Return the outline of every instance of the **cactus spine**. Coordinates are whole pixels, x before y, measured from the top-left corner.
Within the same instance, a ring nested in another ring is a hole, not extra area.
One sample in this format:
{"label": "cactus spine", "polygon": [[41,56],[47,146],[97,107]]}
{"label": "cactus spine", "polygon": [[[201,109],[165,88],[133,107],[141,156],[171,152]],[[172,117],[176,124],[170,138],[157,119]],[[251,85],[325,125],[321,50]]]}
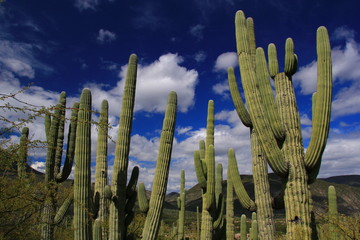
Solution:
{"label": "cactus spine", "polygon": [[[108,102],[105,100],[103,100],[101,106],[99,122],[98,131],[97,151],[96,162],[95,176],[94,197],[95,203],[98,204],[97,218],[94,224],[94,232],[96,228],[97,235],[100,231],[103,239],[108,239],[108,226],[109,204],[109,199],[106,197],[105,188],[108,184],[108,170],[107,155],[108,147],[107,143],[108,133]],[[101,230],[97,230],[100,226]]]}
{"label": "cactus spine", "polygon": [[64,91],[60,95],[59,102],[56,107],[52,118],[49,113],[45,115],[45,131],[48,144],[46,160],[45,178],[46,192],[46,196],[42,213],[41,240],[52,240],[54,237],[54,220],[56,208],[57,184],[65,181],[68,177],[70,175],[73,163],[75,151],[75,140],[77,125],[77,118],[79,106],[79,103],[74,103],[72,110],[68,136],[66,155],[62,171],[60,171],[63,146],[65,116],[66,100],[66,95]]}
{"label": "cactus spine", "polygon": [[179,240],[183,240],[184,238],[184,231],[185,213],[185,201],[186,197],[185,188],[185,172],[183,169],[181,172],[181,180],[180,191],[180,195],[178,198],[179,217],[178,220],[178,238]]}
{"label": "cactus spine", "polygon": [[74,224],[73,222],[74,230],[74,240],[92,240],[92,225],[90,215],[90,211],[91,207],[90,203],[91,199],[91,170],[90,166],[91,162],[91,93],[89,89],[83,89],[80,99],[80,105],[78,117],[78,123],[76,135],[77,135],[76,139],[75,156],[76,161],[74,177]]}
{"label": "cactus spine", "polygon": [[328,208],[329,226],[329,239],[331,240],[335,240],[339,239],[339,235],[337,227],[338,223],[338,221],[337,216],[338,218],[337,201],[336,190],[334,186],[330,185],[328,189],[328,204],[329,210]]}
{"label": "cactus spine", "polygon": [[28,141],[29,129],[26,127],[25,126],[22,130],[20,141],[19,150],[19,159],[17,164],[17,168],[18,176],[21,180],[21,178],[26,178],[27,157],[28,147]]}
{"label": "cactus spine", "polygon": [[168,177],[171,157],[174,134],[175,128],[177,105],[177,96],[175,92],[170,92],[168,99],[168,102],[165,114],[161,136],[158,156],[150,201],[149,205],[149,209],[147,215],[142,235],[142,239],[151,240],[156,239],[159,229],[162,209],[165,198]]}
{"label": "cactus spine", "polygon": [[283,73],[279,73],[275,48],[269,46],[269,61],[270,75],[275,81],[277,111],[274,115],[279,114],[282,123],[285,139],[278,135],[273,127],[273,122],[266,111],[274,111],[268,107],[264,89],[260,87],[268,78],[266,62],[262,48],[256,49],[256,70],[251,67],[252,61],[250,48],[248,42],[246,17],[242,11],[238,11],[235,18],[237,47],[242,82],[251,120],[258,133],[259,141],[271,167],[275,173],[282,177],[286,185],[285,190],[285,200],[287,231],[287,239],[295,239],[299,233],[306,239],[311,239],[310,216],[310,195],[308,184],[315,180],[320,167],[321,157],[326,144],[329,129],[332,89],[331,63],[330,46],[326,27],[320,27],[317,32],[318,72],[318,85],[313,116],[313,128],[312,135],[308,149],[305,155],[301,137],[300,120],[291,79],[297,68],[297,57],[293,51],[294,47],[291,38],[286,41],[285,67]]}
{"label": "cactus spine", "polygon": [[135,95],[137,68],[137,56],[133,53],[129,59],[124,91],[122,102],[122,107],[120,117],[120,122],[118,132],[118,136],[116,144],[114,164],[111,189],[112,193],[112,199],[110,204],[109,227],[109,239],[116,240],[122,240],[126,238],[125,221],[126,214],[125,207],[127,199],[126,196],[126,188],[129,151],[130,149],[130,136],[132,124]]}
{"label": "cactus spine", "polygon": [[229,240],[233,240],[235,235],[234,222],[234,193],[233,186],[230,174],[230,165],[228,165],[227,176],[228,176],[227,181],[227,188],[226,207],[226,239]]}
{"label": "cactus spine", "polygon": [[[271,204],[270,187],[268,177],[268,170],[266,158],[260,146],[256,129],[253,124],[248,111],[245,106],[240,95],[233,68],[228,68],[228,78],[230,90],[234,105],[240,119],[245,126],[249,127],[251,143],[252,162],[253,176],[254,182],[255,202],[251,200],[242,184],[239,174],[235,158],[235,154],[232,149],[229,152],[229,165],[231,159],[233,179],[236,193],[243,207],[251,211],[258,211],[259,219],[260,239],[275,239],[275,224],[273,218],[274,218]],[[250,60],[249,67],[254,70],[256,69],[256,47],[253,19],[249,18],[246,21],[246,30],[249,46],[249,58]],[[281,140],[284,135],[279,116],[271,111],[269,111],[272,121],[272,130]],[[275,101],[266,101],[270,103],[266,106],[272,109],[276,109]],[[274,97],[270,87],[268,92],[266,92],[265,97],[269,98]]]}

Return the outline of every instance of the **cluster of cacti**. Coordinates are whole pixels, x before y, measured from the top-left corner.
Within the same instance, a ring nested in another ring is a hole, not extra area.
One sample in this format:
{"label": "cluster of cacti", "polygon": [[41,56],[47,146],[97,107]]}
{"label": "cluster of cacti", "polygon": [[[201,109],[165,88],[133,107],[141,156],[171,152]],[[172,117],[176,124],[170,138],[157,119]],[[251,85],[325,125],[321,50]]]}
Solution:
{"label": "cluster of cacti", "polygon": [[177,199],[177,203],[179,211],[178,224],[178,238],[179,240],[183,240],[184,238],[184,232],[185,214],[185,201],[186,197],[185,188],[185,172],[183,169],[181,172],[180,195]]}
{"label": "cluster of cacti", "polygon": [[68,135],[66,155],[62,171],[60,171],[62,158],[64,137],[65,114],[66,106],[66,96],[65,92],[61,92],[59,102],[56,106],[53,114],[51,117],[50,113],[45,115],[45,132],[48,145],[47,149],[46,162],[45,177],[46,193],[42,215],[42,220],[41,235],[42,239],[50,240],[54,238],[54,216],[58,217],[57,221],[61,220],[60,216],[64,216],[66,212],[70,205],[66,202],[64,203],[68,208],[61,208],[61,214],[56,214],[56,203],[58,187],[58,183],[64,182],[70,175],[74,159],[75,149],[75,142],[77,127],[77,122],[79,103],[74,103],[72,110]]}
{"label": "cluster of cacti", "polygon": [[224,212],[224,201],[222,191],[222,166],[218,167],[217,176],[215,176],[215,162],[214,139],[214,103],[211,99],[208,103],[208,109],[206,133],[206,143],[201,139],[199,146],[199,151],[194,151],[194,162],[197,178],[202,190],[202,211],[201,230],[200,239],[212,239],[216,233],[218,239],[223,232],[224,220],[223,214]]}
{"label": "cluster of cacti", "polygon": [[[321,157],[325,147],[329,129],[332,88],[331,63],[330,46],[326,27],[320,27],[317,32],[318,72],[318,83],[317,92],[313,99],[313,123],[312,134],[308,149],[305,155],[302,141],[300,123],[300,118],[291,79],[297,68],[297,57],[294,53],[294,46],[291,39],[287,39],[285,50],[285,61],[284,72],[279,73],[275,44],[269,44],[269,70],[266,62],[264,53],[261,48],[257,48],[255,52],[248,39],[253,37],[248,33],[248,24],[242,11],[237,11],[235,20],[237,47],[241,77],[250,119],[257,133],[258,141],[273,171],[282,178],[285,184],[285,191],[284,196],[286,213],[287,233],[287,239],[296,239],[295,229],[301,232],[305,239],[311,239],[310,216],[310,194],[308,185],[315,180],[320,168]],[[275,81],[276,101],[273,97],[269,80],[269,71],[271,76]],[[255,60],[255,69],[253,66]],[[277,116],[281,118],[276,120]]]}

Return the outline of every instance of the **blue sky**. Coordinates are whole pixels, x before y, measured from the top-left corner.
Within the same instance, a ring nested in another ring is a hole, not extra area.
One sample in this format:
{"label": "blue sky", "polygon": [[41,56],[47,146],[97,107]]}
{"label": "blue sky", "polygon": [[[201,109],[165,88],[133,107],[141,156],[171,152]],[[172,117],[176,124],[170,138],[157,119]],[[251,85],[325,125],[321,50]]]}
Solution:
{"label": "blue sky", "polygon": [[[358,11],[360,4],[357,0],[329,1],[299,1],[269,0],[239,1],[235,0],[159,1],[75,0],[53,1],[40,0],[35,2],[6,0],[0,4],[0,93],[14,93],[31,82],[31,88],[26,92],[19,94],[18,98],[38,106],[50,106],[55,104],[61,91],[67,91],[68,105],[77,100],[83,87],[88,87],[92,90],[94,111],[98,110],[103,98],[109,101],[111,137],[116,139],[124,77],[129,56],[133,52],[139,56],[138,77],[131,147],[131,166],[140,165],[140,179],[149,188],[152,182],[164,110],[169,91],[174,90],[178,93],[178,118],[169,181],[168,191],[178,191],[181,168],[186,170],[186,188],[197,184],[193,165],[193,152],[198,148],[198,143],[205,135],[207,102],[212,98],[215,102],[216,123],[215,138],[216,161],[223,164],[226,179],[227,149],[234,147],[237,157],[240,173],[251,174],[250,145],[248,132],[236,115],[228,90],[226,69],[230,66],[236,67],[235,71],[239,77],[235,50],[234,17],[237,9],[254,18],[257,46],[265,48],[272,42],[277,45],[280,65],[283,61],[284,45],[287,37],[293,38],[296,52],[299,58],[299,70],[294,77],[302,125],[305,148],[311,132],[311,93],[315,91],[316,73],[316,28],[324,24],[328,29],[331,42],[333,62],[334,90],[331,130],[319,177],[360,173],[360,42],[359,35],[360,29]],[[45,140],[43,120],[39,119],[29,124],[31,139]],[[32,149],[32,167],[44,170],[44,150]],[[110,170],[113,161],[114,143],[109,143]],[[3,112],[4,116],[16,120],[21,113]],[[94,156],[96,147],[96,128],[93,127],[92,149]]]}

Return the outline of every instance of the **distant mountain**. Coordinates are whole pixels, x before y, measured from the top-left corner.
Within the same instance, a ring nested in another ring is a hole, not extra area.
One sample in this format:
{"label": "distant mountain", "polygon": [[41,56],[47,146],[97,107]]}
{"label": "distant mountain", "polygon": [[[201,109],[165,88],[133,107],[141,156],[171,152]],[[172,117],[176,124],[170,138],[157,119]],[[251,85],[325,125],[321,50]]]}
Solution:
{"label": "distant mountain", "polygon": [[[327,212],[327,190],[330,185],[334,185],[337,191],[338,211],[343,214],[350,215],[356,212],[360,212],[360,175],[349,175],[347,176],[339,176],[322,179],[317,179],[311,186],[312,197],[316,211],[323,212]],[[196,211],[197,206],[201,209],[201,188],[198,184],[186,191],[186,209],[189,211]],[[274,196],[281,191],[282,185],[279,177],[275,174],[271,173],[269,176],[272,196]],[[242,178],[243,183],[251,198],[254,199],[254,188],[252,175],[244,175]],[[234,207],[236,216],[244,213],[250,216],[250,212],[241,207],[241,206],[235,195]],[[177,193],[169,193],[166,198],[167,205],[171,205],[176,209],[176,199],[178,195]],[[284,210],[275,210],[275,215],[279,217],[284,217]],[[223,192],[226,196],[226,180],[223,183]]]}

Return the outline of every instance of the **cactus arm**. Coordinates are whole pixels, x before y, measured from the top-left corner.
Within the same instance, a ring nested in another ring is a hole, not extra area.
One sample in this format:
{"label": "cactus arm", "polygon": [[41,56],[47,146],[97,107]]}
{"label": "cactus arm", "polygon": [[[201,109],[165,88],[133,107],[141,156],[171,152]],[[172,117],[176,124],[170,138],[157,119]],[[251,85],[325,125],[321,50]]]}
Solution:
{"label": "cactus arm", "polygon": [[51,122],[51,116],[49,112],[46,112],[44,118],[45,131],[46,137],[46,139],[49,143],[50,138],[50,134]]}
{"label": "cactus arm", "polygon": [[338,225],[339,225],[338,221],[340,221],[336,218],[338,218],[337,201],[336,190],[334,186],[330,185],[328,188],[328,207],[329,227],[329,239],[332,240],[338,240],[339,238],[339,229],[337,229]]}
{"label": "cactus arm", "polygon": [[64,135],[65,122],[66,108],[66,94],[67,93],[63,92],[60,94],[64,94],[64,98],[62,98],[62,99],[59,111],[59,121],[56,148],[54,168],[54,177],[56,180],[56,176],[59,174],[61,166],[61,162],[63,153]]}
{"label": "cactus arm", "polygon": [[275,172],[282,176],[287,176],[287,166],[283,155],[271,130],[269,122],[265,115],[261,100],[260,92],[258,91],[255,73],[251,66],[251,59],[249,53],[249,47],[247,41],[245,17],[243,11],[237,11],[235,20],[236,28],[237,49],[242,80],[246,99],[247,99],[247,104],[252,122],[254,124],[255,128],[261,130],[259,137],[261,143],[264,151],[270,163],[272,163],[272,167]]}
{"label": "cactus arm", "polygon": [[312,168],[317,165],[317,162],[320,162],[326,143],[329,131],[332,95],[332,74],[331,51],[329,39],[327,31],[325,27],[319,27],[317,31],[317,54],[318,60],[317,89],[316,98],[320,101],[313,101],[313,105],[312,129],[312,133],[309,145],[305,157],[306,167],[308,172],[311,172]]}
{"label": "cactus arm", "polygon": [[29,129],[28,127],[24,127],[22,130],[20,141],[19,152],[19,159],[17,165],[17,170],[19,179],[20,178],[25,178],[26,176],[27,159],[28,147],[28,141]]}
{"label": "cactus arm", "polygon": [[149,203],[147,198],[146,193],[145,187],[143,182],[140,182],[138,185],[137,197],[138,201],[139,208],[141,212],[146,213],[148,212],[149,207]]}
{"label": "cactus arm", "polygon": [[247,231],[246,216],[247,215],[243,214],[241,215],[240,226],[240,234],[241,238],[239,239],[247,239]]}
{"label": "cactus arm", "polygon": [[91,198],[91,169],[90,165],[91,161],[91,132],[90,134],[91,126],[91,93],[89,89],[83,89],[80,99],[80,106],[78,116],[77,136],[76,138],[75,157],[76,161],[74,177],[74,240],[91,240],[92,234],[92,227],[89,208],[91,208],[90,204]]}
{"label": "cactus arm", "polygon": [[128,68],[126,77],[123,97],[122,102],[122,108],[120,116],[120,123],[118,131],[118,136],[116,144],[112,184],[113,199],[117,199],[119,201],[111,201],[110,205],[109,226],[109,239],[117,240],[121,240],[125,238],[125,214],[126,192],[127,173],[129,152],[130,148],[130,137],[132,125],[136,85],[137,67],[137,56],[133,53],[129,59]]}
{"label": "cactus arm", "polygon": [[240,95],[240,94],[236,80],[236,79],[233,68],[229,68],[228,71],[228,80],[230,91],[231,96],[237,113],[239,117],[243,124],[247,127],[252,127],[252,123],[250,117],[250,116]]}
{"label": "cactus arm", "polygon": [[215,156],[214,147],[213,145],[209,145],[206,149],[206,157],[205,157],[207,165],[207,171],[208,169],[207,176],[208,176],[207,181],[207,185],[205,195],[205,200],[203,208],[209,211],[212,206],[215,202],[215,166],[214,168],[215,162]]}
{"label": "cactus arm", "polygon": [[265,113],[268,119],[273,133],[276,139],[281,142],[285,137],[284,130],[282,126],[280,116],[278,112],[274,97],[270,83],[269,75],[266,61],[264,52],[262,48],[256,48],[256,75],[258,83],[259,90],[261,95],[261,99],[264,107]]}
{"label": "cactus arm", "polygon": [[77,120],[79,105],[77,101],[73,106],[69,129],[67,145],[66,155],[63,168],[62,169],[56,176],[56,181],[59,183],[65,181],[69,176],[72,170],[73,163],[74,159],[75,149],[75,140],[76,136]]}
{"label": "cactus arm", "polygon": [[220,194],[222,194],[222,190],[223,172],[223,168],[221,163],[220,163],[218,164],[217,164],[215,177],[215,195],[216,205],[218,205],[219,201]]}
{"label": "cactus arm", "polygon": [[230,173],[230,165],[228,165],[227,174],[227,188],[226,207],[226,239],[234,239],[235,234],[234,219],[234,191]]}
{"label": "cactus arm", "polygon": [[246,29],[249,51],[251,59],[252,68],[255,69],[256,53],[256,42],[255,35],[254,22],[252,18],[251,17],[247,17],[249,18],[246,18]]}
{"label": "cactus arm", "polygon": [[213,228],[214,230],[218,230],[218,228],[220,228],[223,223],[224,219],[223,217],[224,215],[225,206],[224,201],[224,197],[222,193],[220,193],[218,197],[218,203],[216,205],[216,210],[214,216]]}
{"label": "cactus arm", "polygon": [[159,229],[162,209],[165,198],[168,177],[171,157],[175,126],[177,105],[177,96],[175,92],[170,92],[168,99],[168,104],[166,109],[160,141],[159,152],[156,167],[151,197],[150,199],[149,210],[146,218],[142,236],[144,239],[149,240],[156,239]]}
{"label": "cactus arm", "polygon": [[286,40],[285,47],[285,58],[284,71],[286,75],[290,77],[291,76],[297,71],[297,58],[295,54],[294,53],[294,44],[292,39],[291,38],[287,38]]}
{"label": "cactus arm", "polygon": [[195,151],[194,154],[194,162],[195,170],[198,182],[200,184],[201,188],[206,189],[206,179],[205,174],[203,168],[202,160],[200,159],[200,155],[199,151]]}
{"label": "cactus arm", "polygon": [[250,237],[251,240],[258,240],[258,227],[257,220],[252,220],[251,228]]}
{"label": "cactus arm", "polygon": [[73,190],[72,190],[67,197],[61,206],[58,210],[54,218],[54,224],[56,225],[60,224],[63,220],[66,214],[70,208],[70,207],[73,202],[74,198],[74,194]]}
{"label": "cactus arm", "polygon": [[131,174],[130,179],[127,186],[126,193],[127,197],[131,197],[135,192],[136,194],[136,187],[139,175],[139,168],[138,166],[134,166]]}
{"label": "cactus arm", "polygon": [[100,219],[95,219],[93,226],[93,240],[102,240],[102,223]]}
{"label": "cactus arm", "polygon": [[229,149],[228,152],[228,158],[230,171],[230,175],[234,188],[234,190],[242,206],[250,211],[254,211],[256,210],[256,206],[255,202],[251,199],[245,189],[241,180],[238,168],[236,161],[235,153],[233,149]]}
{"label": "cactus arm", "polygon": [[275,44],[271,43],[268,46],[268,63],[270,76],[274,79],[275,77],[279,72],[279,68],[278,61],[277,52]]}
{"label": "cactus arm", "polygon": [[206,129],[206,138],[205,147],[206,149],[209,145],[213,145],[214,147],[214,102],[213,100],[209,100],[208,105],[207,126]]}
{"label": "cactus arm", "polygon": [[185,198],[186,200],[185,191],[185,172],[183,169],[181,172],[180,195],[180,197],[178,197],[179,216],[178,221],[178,240],[183,240],[184,238],[184,233],[185,215]]}

